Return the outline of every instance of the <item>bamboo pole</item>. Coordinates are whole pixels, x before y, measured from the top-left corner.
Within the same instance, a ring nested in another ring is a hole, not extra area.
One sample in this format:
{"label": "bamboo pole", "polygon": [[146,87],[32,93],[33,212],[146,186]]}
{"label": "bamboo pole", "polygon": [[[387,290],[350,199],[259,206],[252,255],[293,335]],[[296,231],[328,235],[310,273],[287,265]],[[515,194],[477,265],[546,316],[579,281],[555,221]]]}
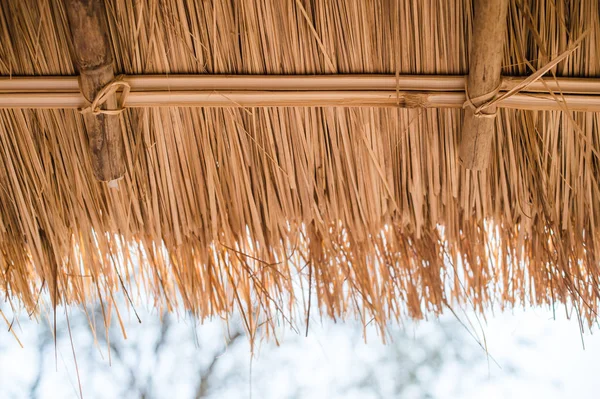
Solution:
{"label": "bamboo pole", "polygon": [[469,107],[466,108],[462,129],[462,137],[459,152],[460,159],[466,168],[476,170],[486,169],[489,161],[496,122],[495,120],[496,106],[475,110],[494,98],[500,88],[501,80],[501,68],[507,25],[508,0],[475,0],[474,6],[473,32],[470,53],[470,67],[467,82]]}
{"label": "bamboo pole", "polygon": [[[320,107],[328,106],[339,107],[393,107],[416,108],[462,108],[466,98],[464,92],[432,92],[410,91],[399,92],[383,91],[211,91],[189,91],[164,91],[130,92],[127,101],[127,107],[135,108],[146,107]],[[558,111],[563,110],[583,112],[600,112],[600,93],[593,95],[577,95],[567,94],[560,96],[538,93],[518,93],[499,102],[497,106],[501,108],[537,111]],[[0,93],[0,108],[11,109],[78,109],[86,105],[86,100],[77,92],[58,92],[50,93],[17,92],[13,93]]]}
{"label": "bamboo pole", "polygon": [[[357,91],[361,90],[378,91],[457,92],[464,92],[466,76],[458,75],[383,75],[376,74],[370,75],[210,75],[132,75],[124,76],[123,80],[129,84],[132,92],[151,91],[254,91]],[[70,76],[54,76],[16,77],[0,77],[0,93],[20,93],[79,92],[78,78]],[[559,77],[557,78],[541,79],[528,85],[521,93],[546,93],[550,90],[555,93],[572,94],[600,95],[600,78],[584,77]],[[508,91],[523,82],[526,77],[504,76],[500,88],[501,92]]]}
{"label": "bamboo pole", "polygon": [[[107,28],[105,5],[103,0],[64,0],[68,18],[73,47],[73,56],[79,72],[79,87],[88,104],[92,103],[100,91],[114,79],[112,50],[110,37]],[[119,116],[93,112],[85,112],[84,117],[89,142],[94,175],[101,181],[108,181],[122,177],[125,172],[125,161],[124,146]],[[118,107],[115,94],[108,96],[105,102],[99,105],[100,110],[113,110]]]}

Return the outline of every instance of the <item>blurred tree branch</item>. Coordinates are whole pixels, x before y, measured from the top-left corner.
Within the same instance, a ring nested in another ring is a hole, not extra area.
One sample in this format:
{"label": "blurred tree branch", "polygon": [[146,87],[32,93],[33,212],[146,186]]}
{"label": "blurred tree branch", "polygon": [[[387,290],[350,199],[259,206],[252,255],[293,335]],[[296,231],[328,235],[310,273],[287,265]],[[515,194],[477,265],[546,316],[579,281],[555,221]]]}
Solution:
{"label": "blurred tree branch", "polygon": [[[221,356],[218,352],[213,358],[210,364],[202,374],[195,393],[195,399],[205,398],[207,395],[210,383],[211,378],[215,367],[221,357]],[[242,336],[242,331],[237,330],[233,335],[229,337],[221,352],[219,353],[223,353],[233,344]]]}

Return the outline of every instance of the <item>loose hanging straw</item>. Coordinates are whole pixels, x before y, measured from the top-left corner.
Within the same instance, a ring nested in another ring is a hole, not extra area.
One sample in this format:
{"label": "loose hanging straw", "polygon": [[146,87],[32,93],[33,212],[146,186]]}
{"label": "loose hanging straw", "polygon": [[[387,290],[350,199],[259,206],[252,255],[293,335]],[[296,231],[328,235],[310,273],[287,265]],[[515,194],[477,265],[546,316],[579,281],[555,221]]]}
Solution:
{"label": "loose hanging straw", "polygon": [[[468,174],[456,164],[462,106],[466,101],[464,77],[468,70],[466,43],[471,43],[471,0],[429,3],[415,0],[371,0],[301,1],[305,14],[294,2],[165,0],[157,7],[144,7],[141,2],[109,0],[108,26],[117,37],[111,49],[131,88],[125,106],[144,109],[111,117],[120,121],[128,171],[117,192],[92,180],[85,148],[89,139],[77,110],[92,105],[80,94],[76,78],[47,78],[52,74],[75,75],[63,2],[4,0],[10,12],[2,13],[0,64],[0,109],[0,253],[2,292],[31,312],[38,311],[38,293],[57,278],[59,304],[108,304],[121,287],[120,276],[131,293],[142,286],[159,310],[183,309],[202,319],[240,310],[252,335],[259,326],[276,329],[283,316],[297,321],[307,283],[316,297],[311,314],[339,319],[356,315],[383,328],[391,321],[441,312],[446,306],[473,306],[480,313],[493,304],[500,307],[573,303],[584,319],[595,322],[600,305],[599,274],[600,234],[598,165],[591,150],[597,150],[600,113],[570,113],[584,134],[584,144],[562,109],[590,111],[599,110],[597,32],[574,53],[565,73],[577,77],[538,81],[495,105],[554,112],[500,112],[495,123],[500,130],[486,173]],[[564,37],[575,37],[591,25],[598,32],[597,0],[537,4],[531,17],[520,14],[517,2],[510,1],[509,36],[517,39],[503,53],[506,74],[500,95],[520,84],[528,70],[521,63],[553,49],[565,50]],[[396,108],[400,106],[453,108],[414,111]],[[344,76],[314,76],[332,72],[325,56]],[[557,99],[546,93],[557,88],[566,95]],[[118,109],[116,95],[102,107]],[[39,245],[42,230],[51,246]],[[10,81],[8,75],[32,76]],[[98,92],[115,76],[99,83]],[[48,267],[50,257],[59,267]]]}

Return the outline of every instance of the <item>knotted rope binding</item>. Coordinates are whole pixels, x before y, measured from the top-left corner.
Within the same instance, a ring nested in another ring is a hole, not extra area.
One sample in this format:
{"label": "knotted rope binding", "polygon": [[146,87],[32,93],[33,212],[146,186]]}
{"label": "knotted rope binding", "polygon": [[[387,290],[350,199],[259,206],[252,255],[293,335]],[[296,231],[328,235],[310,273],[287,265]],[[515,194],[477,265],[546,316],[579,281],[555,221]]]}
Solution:
{"label": "knotted rope binding", "polygon": [[[101,114],[108,115],[120,115],[125,109],[125,103],[131,89],[129,83],[123,80],[124,75],[118,75],[101,89],[97,94],[92,102],[86,98],[89,105],[79,110],[82,114],[91,113],[96,116]],[[117,109],[102,109],[101,106],[114,94],[118,91],[121,86],[123,88],[120,100],[117,105]]]}
{"label": "knotted rope binding", "polygon": [[493,112],[486,112],[489,108],[493,106],[498,98],[501,86],[500,84],[492,91],[476,97],[475,98],[471,98],[468,88],[468,84],[465,79],[465,86],[466,100],[464,104],[463,103],[463,108],[468,108],[472,109],[475,117],[480,118],[488,118],[492,119],[496,117],[497,111],[496,107]]}
{"label": "knotted rope binding", "polygon": [[[502,101],[507,99],[525,89],[535,82],[542,78],[543,76],[560,62],[567,58],[570,54],[578,48],[583,40],[592,30],[588,29],[573,43],[568,48],[555,58],[547,63],[512,89],[500,95],[502,83],[499,84],[493,91],[471,99],[468,89],[468,84],[465,80],[465,86],[466,100],[462,108],[472,108],[475,117],[482,118],[495,118],[497,112],[497,108],[492,112],[484,112]],[[553,96],[555,95],[550,91]]]}

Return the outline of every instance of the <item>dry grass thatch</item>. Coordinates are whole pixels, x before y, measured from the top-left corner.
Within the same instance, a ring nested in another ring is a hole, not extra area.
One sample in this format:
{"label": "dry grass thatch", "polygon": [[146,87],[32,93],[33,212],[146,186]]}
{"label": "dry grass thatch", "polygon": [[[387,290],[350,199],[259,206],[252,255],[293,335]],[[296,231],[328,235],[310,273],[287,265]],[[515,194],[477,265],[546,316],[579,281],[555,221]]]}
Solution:
{"label": "dry grass thatch", "polygon": [[[0,288],[31,312],[35,311],[40,290],[47,290],[55,303],[113,302],[114,292],[144,286],[157,306],[171,311],[178,302],[198,316],[227,315],[239,307],[251,333],[264,321],[268,327],[281,310],[287,318],[310,305],[290,294],[313,288],[321,313],[336,318],[355,312],[367,323],[373,318],[378,325],[406,316],[418,318],[454,303],[467,304],[482,312],[485,308],[560,302],[573,304],[583,319],[595,320],[600,302],[599,278],[600,246],[600,114],[502,110],[497,119],[498,132],[489,169],[480,173],[466,171],[456,162],[463,110],[449,109],[273,107],[269,108],[131,108],[122,115],[128,172],[116,190],[93,179],[82,116],[74,110],[0,109]],[[106,0],[117,73],[276,74],[384,73],[395,74],[467,74],[472,19],[470,0],[253,0],[210,1],[166,0],[144,1]],[[569,47],[585,30],[592,29],[579,48],[552,70],[556,76],[600,76],[600,13],[597,0],[560,1],[511,0],[503,74],[526,75]],[[59,1],[3,0],[0,4],[0,75],[75,75],[64,11]]]}

